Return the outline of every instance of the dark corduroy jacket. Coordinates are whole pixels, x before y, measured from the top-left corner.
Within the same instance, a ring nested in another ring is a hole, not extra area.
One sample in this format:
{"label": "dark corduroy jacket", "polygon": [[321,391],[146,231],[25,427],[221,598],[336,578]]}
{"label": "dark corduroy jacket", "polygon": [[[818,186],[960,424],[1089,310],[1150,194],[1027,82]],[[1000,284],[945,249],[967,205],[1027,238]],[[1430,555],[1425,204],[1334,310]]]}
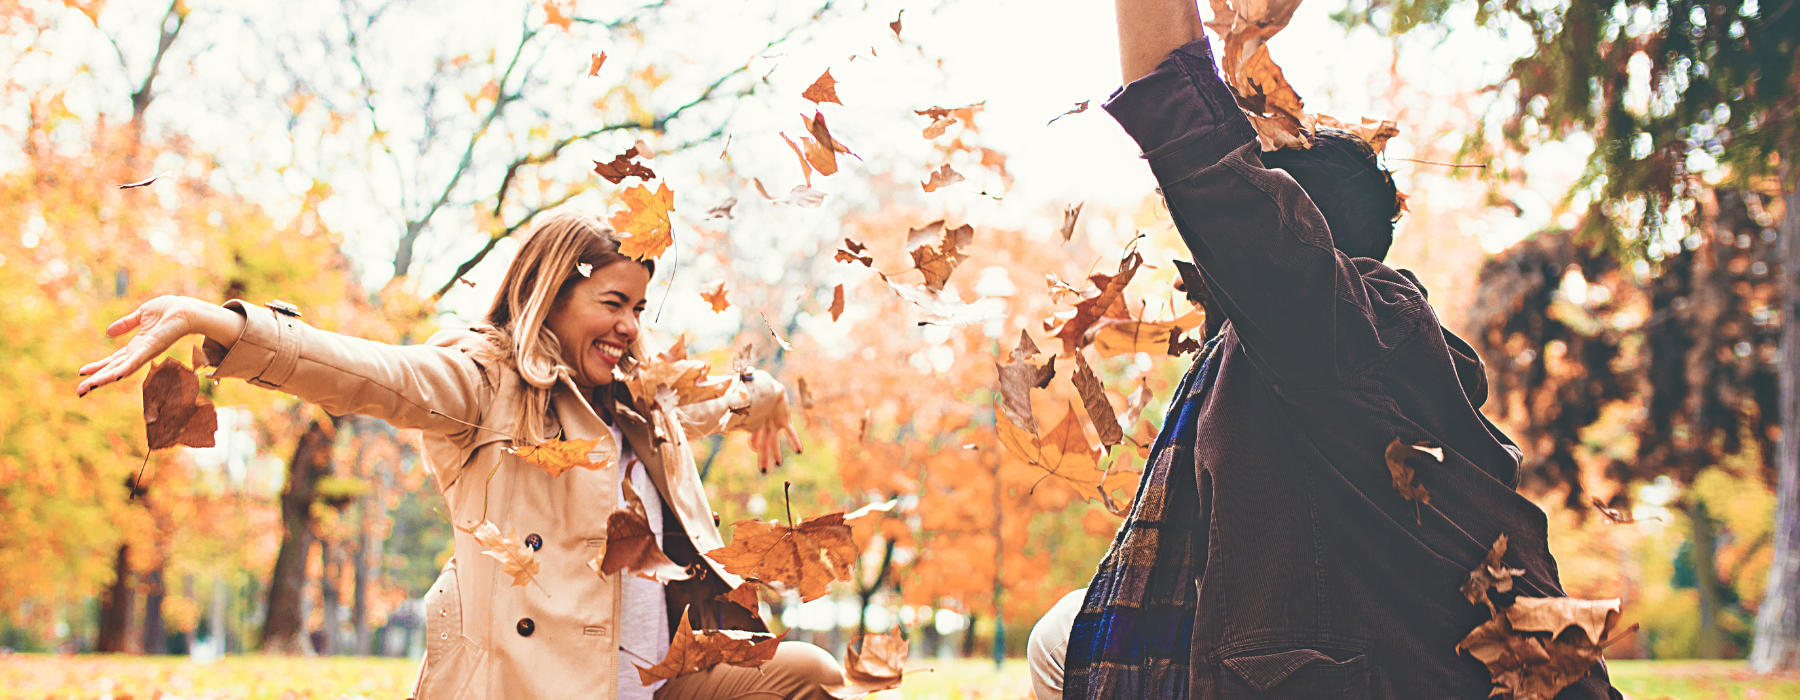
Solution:
{"label": "dark corduroy jacket", "polygon": [[[1171,53],[1154,72],[1119,91],[1105,107],[1139,144],[1215,301],[1229,320],[1223,353],[1199,421],[1195,455],[1203,532],[1196,564],[1200,592],[1192,643],[1191,691],[1194,698],[1420,699],[1489,697],[1490,675],[1483,665],[1453,648],[1489,614],[1464,599],[1458,588],[1501,533],[1511,541],[1505,562],[1528,572],[1515,583],[1521,596],[1564,596],[1547,542],[1546,514],[1516,491],[1520,465],[1518,448],[1478,411],[1488,393],[1483,366],[1472,348],[1442,328],[1420,287],[1377,260],[1349,258],[1335,250],[1324,218],[1293,178],[1262,166],[1256,137],[1217,73],[1205,39]],[[1418,508],[1395,492],[1384,459],[1385,447],[1395,438],[1444,447],[1444,463],[1417,469],[1431,502]],[[1558,695],[1559,700],[1617,697],[1598,663],[1588,677]]]}

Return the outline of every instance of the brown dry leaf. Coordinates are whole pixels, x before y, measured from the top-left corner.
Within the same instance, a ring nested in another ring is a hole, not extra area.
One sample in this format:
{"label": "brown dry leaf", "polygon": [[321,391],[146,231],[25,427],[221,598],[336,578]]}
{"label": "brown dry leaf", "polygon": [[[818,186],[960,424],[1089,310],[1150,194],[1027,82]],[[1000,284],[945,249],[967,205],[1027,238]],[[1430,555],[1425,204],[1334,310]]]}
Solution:
{"label": "brown dry leaf", "polygon": [[926,314],[918,325],[937,325],[952,326],[979,323],[1005,317],[1005,303],[998,299],[984,297],[965,303],[953,286],[936,291],[931,290],[922,285],[899,284],[882,274],[883,281],[901,298],[921,308]]}
{"label": "brown dry leaf", "polygon": [[901,17],[903,17],[904,9],[901,9],[897,14],[896,19],[888,25],[898,40],[902,27]]}
{"label": "brown dry leaf", "polygon": [[833,294],[833,299],[828,310],[834,322],[838,320],[845,307],[845,299],[844,288],[842,284],[839,284],[834,287]]}
{"label": "brown dry leaf", "polygon": [[595,572],[602,576],[610,576],[622,570],[662,584],[691,578],[693,573],[671,561],[657,543],[642,500],[630,482],[631,472],[637,468],[638,462],[634,460],[627,467],[621,485],[625,506],[609,515],[604,555],[595,557],[600,560]]}
{"label": "brown dry leaf", "polygon": [[811,410],[815,405],[815,400],[810,391],[809,384],[804,376],[797,377],[796,387],[800,405],[803,410]]}
{"label": "brown dry leaf", "polygon": [[1178,340],[1184,332],[1205,324],[1204,312],[1194,311],[1172,321],[1150,322],[1126,319],[1102,318],[1095,322],[1083,336],[1082,344],[1092,346],[1101,357],[1107,357],[1144,352],[1148,353],[1177,355],[1176,350],[1188,351],[1186,344]]}
{"label": "brown dry leaf", "polygon": [[609,221],[620,241],[619,252],[623,255],[640,260],[650,260],[659,256],[673,244],[672,227],[669,214],[673,209],[673,195],[664,182],[654,194],[642,184],[628,188],[621,195],[627,207],[613,215]]}
{"label": "brown dry leaf", "polygon": [[943,220],[938,220],[918,229],[909,229],[906,246],[915,266],[924,276],[926,289],[936,292],[941,291],[954,271],[968,255],[961,250],[972,243],[974,228],[968,224],[955,228],[948,228]]}
{"label": "brown dry leaf", "polygon": [[744,579],[740,585],[724,594],[715,596],[715,600],[731,602],[754,613],[759,610],[759,590],[768,586],[755,579]]}
{"label": "brown dry leaf", "polygon": [[[1129,468],[1122,466],[1127,461],[1126,452],[1122,454],[1110,464],[1102,476],[1099,490],[1103,504],[1109,513],[1122,518],[1128,515],[1143,473],[1142,469]],[[1127,496],[1122,502],[1113,500],[1113,491],[1123,489]]]}
{"label": "brown dry leaf", "polygon": [[1106,474],[1098,468],[1098,462],[1104,454],[1102,448],[1089,442],[1076,415],[1077,410],[1071,401],[1063,419],[1039,440],[1039,459],[1033,464],[1052,475],[1066,480],[1084,494],[1100,487]]}
{"label": "brown dry leaf", "polygon": [[1129,318],[1124,303],[1123,290],[1129,283],[1142,263],[1142,255],[1134,251],[1121,260],[1118,271],[1113,275],[1096,274],[1089,277],[1089,281],[1097,291],[1076,304],[1074,315],[1066,319],[1051,319],[1062,321],[1059,327],[1052,326],[1047,320],[1046,329],[1063,342],[1062,356],[1071,356],[1082,347],[1088,329],[1103,317],[1120,318]]}
{"label": "brown dry leaf", "polygon": [[858,551],[843,513],[833,513],[801,521],[797,526],[782,525],[777,521],[746,520],[735,523],[730,545],[704,553],[730,573],[763,581],[785,583],[798,591],[804,602],[825,596],[831,581],[852,581],[852,570]]}
{"label": "brown dry leaf", "polygon": [[512,577],[514,586],[523,586],[532,581],[541,567],[535,560],[535,552],[521,542],[514,530],[510,529],[503,537],[495,524],[484,520],[478,525],[461,529],[470,534],[486,549],[482,553],[492,557],[503,564],[503,573]]}
{"label": "brown dry leaf", "polygon": [[673,408],[720,398],[729,390],[729,378],[714,379],[709,375],[710,365],[703,360],[687,358],[684,337],[679,339],[667,350],[656,357],[641,361],[627,382],[633,398],[642,407],[659,405],[659,395],[672,394]]}
{"label": "brown dry leaf", "polygon": [[651,169],[632,160],[639,157],[640,153],[637,147],[633,146],[609,162],[603,162],[595,161],[594,172],[613,184],[621,184],[626,177],[637,177],[645,182],[658,176]]}
{"label": "brown dry leaf", "polygon": [[1091,101],[1083,101],[1076,103],[1074,107],[1067,111],[1050,120],[1047,125],[1051,124],[1065,116],[1082,113],[1087,110]]}
{"label": "brown dry leaf", "polygon": [[1353,125],[1345,123],[1326,115],[1317,115],[1317,126],[1341,129],[1352,134],[1366,142],[1377,155],[1382,153],[1388,140],[1399,134],[1397,123],[1391,120],[1379,120],[1363,117],[1358,124]]}
{"label": "brown dry leaf", "polygon": [[[1639,522],[1632,513],[1608,507],[1605,502],[1596,497],[1590,497],[1590,502],[1610,524],[1635,524]],[[1650,520],[1661,520],[1661,517],[1654,517]]]}
{"label": "brown dry leaf", "polygon": [[[509,449],[513,454],[542,469],[553,477],[558,477],[571,469],[579,467],[591,470],[598,470],[609,466],[616,456],[616,449],[609,438],[597,438],[590,439],[564,440],[551,439],[535,446],[519,446]],[[602,454],[597,460],[591,456],[596,453]]]}
{"label": "brown dry leaf", "polygon": [[1127,397],[1126,406],[1117,416],[1118,423],[1129,432],[1129,428],[1135,426],[1142,418],[1142,412],[1148,405],[1151,396],[1151,392],[1148,386],[1147,378],[1140,377],[1138,385]]}
{"label": "brown dry leaf", "polygon": [[1083,202],[1066,206],[1064,214],[1064,220],[1060,231],[1062,238],[1065,243],[1071,240],[1077,221],[1085,203]]}
{"label": "brown dry leaf", "polygon": [[835,85],[837,81],[830,75],[829,68],[802,93],[802,97],[816,103],[830,102],[843,104],[835,93]]}
{"label": "brown dry leaf", "polygon": [[144,187],[154,183],[161,177],[168,173],[159,173],[148,178],[130,183],[118,185],[118,189],[131,189]]}
{"label": "brown dry leaf", "polygon": [[854,263],[858,262],[872,268],[873,257],[865,254],[867,247],[851,238],[844,238],[844,245],[837,250],[834,257],[837,262]]}
{"label": "brown dry leaf", "polygon": [[[810,187],[811,181],[811,176],[815,169],[813,165],[799,146],[783,132],[778,132],[778,134],[790,148],[796,156],[802,169],[805,182],[803,186]],[[763,191],[764,197],[772,199],[765,190]],[[832,165],[835,173],[835,160]]]}
{"label": "brown dry leaf", "polygon": [[772,323],[765,314],[759,314],[764,322],[765,328],[783,350],[790,352],[794,350],[793,346],[781,336]]}
{"label": "brown dry leaf", "polygon": [[1415,475],[1414,471],[1407,461],[1417,457],[1429,457],[1440,463],[1443,461],[1443,448],[1431,447],[1424,443],[1408,445],[1395,436],[1386,449],[1385,458],[1391,476],[1394,489],[1402,498],[1415,503],[1416,515],[1422,524],[1422,518],[1417,511],[1421,504],[1430,504],[1430,497],[1423,485],[1414,483]]}
{"label": "brown dry leaf", "polygon": [[607,57],[605,51],[600,53],[592,54],[589,77],[597,76]]}
{"label": "brown dry leaf", "polygon": [[846,700],[897,687],[902,684],[909,644],[901,635],[900,626],[893,626],[884,634],[864,634],[847,649],[844,667],[844,685],[825,689],[834,697]]}
{"label": "brown dry leaf", "polygon": [[179,445],[194,447],[213,447],[218,426],[216,409],[209,400],[199,397],[199,382],[193,371],[177,360],[170,358],[155,366],[147,376],[142,387],[143,410],[148,448],[154,450]]}
{"label": "brown dry leaf", "polygon": [[727,299],[727,291],[725,287],[725,283],[721,280],[715,288],[709,291],[702,291],[701,295],[711,306],[712,311],[716,313],[721,312],[730,307],[730,303]]}
{"label": "brown dry leaf", "polygon": [[937,171],[930,173],[928,181],[922,183],[923,190],[928,193],[933,192],[941,188],[963,181],[963,176],[952,169],[950,163],[944,163]]}
{"label": "brown dry leaf", "polygon": [[1525,574],[1524,569],[1515,569],[1505,566],[1502,560],[1508,547],[1506,534],[1501,534],[1490,549],[1483,562],[1470,572],[1468,578],[1462,586],[1461,591],[1471,604],[1482,605],[1494,612],[1495,606],[1488,596],[1489,590],[1504,593],[1512,591],[1512,577]]}
{"label": "brown dry leaf", "polygon": [[707,217],[710,219],[722,218],[733,219],[733,210],[738,203],[737,197],[729,197],[718,205],[707,210]]}
{"label": "brown dry leaf", "polygon": [[1586,635],[1590,644],[1599,645],[1610,626],[1609,620],[1620,613],[1620,599],[1587,600],[1564,597],[1548,598],[1519,597],[1504,611],[1513,630],[1524,632],[1544,632],[1556,637],[1569,627],[1579,627]]}
{"label": "brown dry leaf", "polygon": [[708,670],[720,664],[757,668],[773,658],[786,634],[778,635],[732,630],[693,630],[688,618],[688,612],[685,608],[681,621],[673,631],[670,648],[661,662],[649,667],[637,666],[641,683],[647,686],[657,681]]}
{"label": "brown dry leaf", "polygon": [[1076,353],[1076,368],[1072,381],[1103,446],[1108,447],[1120,444],[1123,440],[1124,435],[1101,383],[1081,353]]}
{"label": "brown dry leaf", "polygon": [[934,106],[925,110],[915,110],[915,114],[927,117],[933,120],[922,132],[922,136],[927,139],[934,139],[944,134],[947,128],[956,123],[957,119],[952,113],[954,109]]}
{"label": "brown dry leaf", "polygon": [[773,200],[774,198],[760,181],[760,178],[753,178],[752,182],[757,192],[767,200]]}
{"label": "brown dry leaf", "polygon": [[[1563,689],[1584,677],[1603,656],[1604,649],[1616,643],[1637,629],[1635,624],[1615,636],[1612,631],[1619,618],[1618,600],[1589,601],[1566,598],[1522,598],[1503,612],[1475,629],[1456,646],[1458,652],[1466,651],[1489,668],[1494,688],[1491,694],[1521,700],[1550,700]],[[1560,634],[1570,626],[1581,626],[1583,634]]]}
{"label": "brown dry leaf", "polygon": [[[1055,375],[1054,357],[1049,358],[1041,365],[1031,364],[1031,358],[1041,352],[1026,332],[1022,330],[1017,348],[1011,351],[1009,363],[996,363],[1002,412],[1013,424],[1033,434],[1037,432],[1038,427],[1033,414],[1030,391],[1034,388],[1045,388]],[[1031,461],[1033,457],[1020,455],[1025,461]]]}

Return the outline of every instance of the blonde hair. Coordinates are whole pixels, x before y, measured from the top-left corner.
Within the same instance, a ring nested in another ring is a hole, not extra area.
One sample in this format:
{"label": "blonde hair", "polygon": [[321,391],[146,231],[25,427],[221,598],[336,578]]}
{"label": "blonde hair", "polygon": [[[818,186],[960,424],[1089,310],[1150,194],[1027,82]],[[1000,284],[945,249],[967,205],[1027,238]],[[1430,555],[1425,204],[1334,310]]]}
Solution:
{"label": "blonde hair", "polygon": [[[474,329],[489,338],[496,354],[491,358],[513,366],[525,384],[518,412],[520,438],[534,445],[554,436],[549,413],[549,397],[559,379],[573,373],[562,361],[560,342],[546,324],[550,311],[569,289],[588,275],[627,259],[641,264],[654,275],[654,261],[637,261],[619,253],[619,243],[599,212],[579,205],[565,204],[540,215],[511,263],[483,323]],[[624,362],[633,363],[643,355],[635,339]]]}

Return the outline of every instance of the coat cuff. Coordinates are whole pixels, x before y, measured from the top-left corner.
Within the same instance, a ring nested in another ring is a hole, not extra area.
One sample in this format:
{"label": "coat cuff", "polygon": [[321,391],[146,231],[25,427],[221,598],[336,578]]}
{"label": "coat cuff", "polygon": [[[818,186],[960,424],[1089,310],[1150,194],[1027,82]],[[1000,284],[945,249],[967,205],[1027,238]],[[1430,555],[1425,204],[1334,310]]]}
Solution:
{"label": "coat cuff", "polygon": [[1165,185],[1175,183],[1215,164],[1244,143],[1257,139],[1254,130],[1218,73],[1209,41],[1204,37],[1171,52],[1151,73],[1114,92],[1103,106],[1136,142],[1160,183]]}
{"label": "coat cuff", "polygon": [[245,325],[238,339],[219,361],[214,377],[241,378],[256,386],[277,389],[287,382],[295,370],[300,352],[302,325],[298,319],[276,313],[267,308],[234,299],[225,303],[224,307],[245,316]]}

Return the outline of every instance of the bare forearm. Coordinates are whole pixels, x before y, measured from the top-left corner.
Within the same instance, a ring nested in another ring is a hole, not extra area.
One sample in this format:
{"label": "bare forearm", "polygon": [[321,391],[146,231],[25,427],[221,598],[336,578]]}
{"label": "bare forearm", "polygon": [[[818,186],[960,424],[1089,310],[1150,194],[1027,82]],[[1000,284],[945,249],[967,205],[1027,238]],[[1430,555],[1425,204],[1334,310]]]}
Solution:
{"label": "bare forearm", "polygon": [[1115,0],[1120,49],[1122,80],[1128,84],[1148,74],[1173,50],[1201,38],[1203,28],[1196,3],[1192,0]]}
{"label": "bare forearm", "polygon": [[222,306],[215,304],[193,300],[191,316],[192,330],[228,350],[242,335],[245,323],[243,316]]}

